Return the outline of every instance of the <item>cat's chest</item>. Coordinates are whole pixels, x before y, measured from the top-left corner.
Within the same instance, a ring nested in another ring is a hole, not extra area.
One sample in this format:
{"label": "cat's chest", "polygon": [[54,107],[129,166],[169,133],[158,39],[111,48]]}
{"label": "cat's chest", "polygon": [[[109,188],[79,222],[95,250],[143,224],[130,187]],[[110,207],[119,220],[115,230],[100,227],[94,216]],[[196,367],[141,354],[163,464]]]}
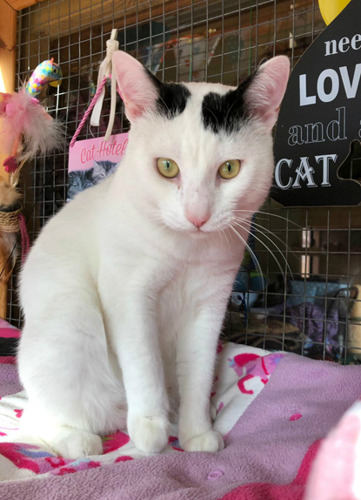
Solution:
{"label": "cat's chest", "polygon": [[105,276],[103,283],[109,283],[109,278],[121,282],[123,291],[129,286],[150,291],[157,296],[168,296],[167,300],[173,300],[177,293],[183,296],[200,296],[209,281],[237,271],[243,255],[243,246],[240,239],[232,238],[232,234],[227,236],[222,233],[202,234],[190,234],[172,231],[144,216],[139,221],[137,215],[128,211],[118,212],[117,222],[108,227],[106,221],[102,228],[103,236],[100,240],[100,274]]}
{"label": "cat's chest", "polygon": [[106,228],[100,240],[100,251],[106,258],[123,265],[130,265],[134,264],[141,265],[143,261],[153,261],[166,270],[173,267],[182,266],[197,266],[208,262],[212,265],[221,265],[235,259],[239,260],[243,251],[243,246],[239,240],[231,241],[222,234],[192,235],[185,233],[177,233],[151,224],[147,221],[138,226],[131,224],[126,220],[118,220],[117,226]]}

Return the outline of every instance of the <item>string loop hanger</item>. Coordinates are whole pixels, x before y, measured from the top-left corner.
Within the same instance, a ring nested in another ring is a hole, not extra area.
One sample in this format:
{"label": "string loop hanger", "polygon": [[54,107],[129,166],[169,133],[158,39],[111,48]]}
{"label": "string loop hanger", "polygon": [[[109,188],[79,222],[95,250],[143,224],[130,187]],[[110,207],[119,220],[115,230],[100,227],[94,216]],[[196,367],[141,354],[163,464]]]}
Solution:
{"label": "string loop hanger", "polygon": [[118,33],[118,29],[113,29],[110,38],[106,43],[107,47],[106,57],[102,62],[99,68],[97,83],[98,90],[102,87],[102,89],[93,108],[90,121],[90,126],[99,127],[100,123],[100,117],[105,94],[105,89],[104,82],[109,78],[111,81],[111,103],[109,120],[104,140],[108,141],[112,132],[115,116],[117,83],[115,74],[112,70],[112,56],[119,48],[119,42],[117,39]]}

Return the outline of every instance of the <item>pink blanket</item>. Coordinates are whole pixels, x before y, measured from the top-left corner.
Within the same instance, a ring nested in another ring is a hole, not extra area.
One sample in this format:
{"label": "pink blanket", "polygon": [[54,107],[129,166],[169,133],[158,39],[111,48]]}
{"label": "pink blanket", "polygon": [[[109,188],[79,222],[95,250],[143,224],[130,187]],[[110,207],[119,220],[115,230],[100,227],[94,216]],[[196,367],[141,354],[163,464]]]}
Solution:
{"label": "pink blanket", "polygon": [[[230,345],[220,355],[218,379],[213,400],[217,414],[216,423],[225,435],[226,448],[220,453],[185,453],[179,450],[174,436],[167,453],[149,457],[137,456],[129,442],[113,437],[104,439],[105,456],[89,458],[93,466],[85,467],[73,462],[65,464],[48,450],[43,450],[32,444],[24,445],[23,437],[16,449],[16,438],[3,436],[0,445],[0,498],[73,499],[81,500],[118,499],[196,499],[259,500],[278,499],[301,500],[306,495],[307,500],[349,500],[359,497],[357,478],[354,472],[361,458],[361,422],[358,405],[351,410],[352,425],[347,414],[326,441],[325,438],[349,408],[361,396],[361,367],[345,367],[331,363],[311,360],[291,354],[269,354],[264,351]],[[20,390],[14,365],[0,365],[1,394],[9,394]],[[338,471],[341,463],[348,472],[347,485],[330,472],[333,467]],[[46,460],[50,468],[39,473],[23,465],[25,459],[38,463],[40,470]],[[327,496],[332,480],[338,481],[340,493],[354,496]],[[4,398],[4,416],[11,406],[11,398]],[[8,478],[1,472],[15,470],[20,474]],[[21,418],[21,408],[13,408],[13,418]],[[19,448],[23,457],[17,462],[19,455]],[[325,467],[329,474],[325,479]],[[326,496],[318,496],[321,490]],[[340,449],[349,451],[340,454]]]}

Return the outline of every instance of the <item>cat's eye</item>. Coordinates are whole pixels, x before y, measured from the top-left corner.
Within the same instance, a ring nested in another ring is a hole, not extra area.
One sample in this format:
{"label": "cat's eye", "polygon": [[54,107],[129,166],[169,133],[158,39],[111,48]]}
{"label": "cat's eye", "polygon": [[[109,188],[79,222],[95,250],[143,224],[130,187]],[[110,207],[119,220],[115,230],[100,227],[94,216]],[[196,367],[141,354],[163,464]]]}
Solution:
{"label": "cat's eye", "polygon": [[179,171],[179,168],[177,164],[174,160],[165,158],[159,158],[157,161],[157,167],[161,175],[168,178],[174,178],[178,175]]}
{"label": "cat's eye", "polygon": [[218,169],[218,175],[224,179],[229,179],[233,178],[237,176],[240,170],[240,161],[238,160],[229,160],[223,163],[222,163]]}

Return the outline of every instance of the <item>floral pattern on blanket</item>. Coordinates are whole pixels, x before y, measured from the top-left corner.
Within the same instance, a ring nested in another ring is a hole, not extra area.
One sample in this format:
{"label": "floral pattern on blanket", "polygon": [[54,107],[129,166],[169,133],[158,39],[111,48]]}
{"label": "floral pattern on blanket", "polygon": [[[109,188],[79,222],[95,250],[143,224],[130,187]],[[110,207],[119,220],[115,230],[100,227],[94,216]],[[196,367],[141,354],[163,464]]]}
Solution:
{"label": "floral pattern on blanket", "polygon": [[[24,435],[19,427],[19,420],[26,406],[26,393],[22,392],[14,395],[3,397],[0,402],[0,481],[12,480],[28,477],[51,475],[63,475],[100,467],[107,464],[122,462],[144,457],[142,453],[135,449],[131,440],[126,432],[119,431],[103,438],[103,455],[88,457],[75,460],[67,460],[57,456],[45,443],[38,441],[32,436]],[[211,396],[211,404],[215,428],[225,436],[234,426],[241,416],[260,393],[284,355],[280,353],[272,353],[256,348],[228,343],[218,349],[218,358],[217,371]],[[177,430],[174,425],[171,429],[171,434],[166,452],[171,453],[179,453],[183,451],[180,447],[177,436]]]}

